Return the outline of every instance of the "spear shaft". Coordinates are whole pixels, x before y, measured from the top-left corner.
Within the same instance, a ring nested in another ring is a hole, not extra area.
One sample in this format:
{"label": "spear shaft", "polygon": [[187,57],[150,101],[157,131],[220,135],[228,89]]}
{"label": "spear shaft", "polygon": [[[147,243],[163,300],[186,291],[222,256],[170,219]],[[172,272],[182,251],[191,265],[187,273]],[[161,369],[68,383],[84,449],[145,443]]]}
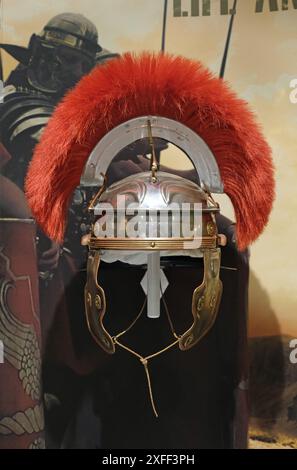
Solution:
{"label": "spear shaft", "polygon": [[229,24],[228,32],[222,61],[220,70],[220,74],[219,76],[220,78],[224,78],[226,65],[228,56],[228,54],[230,43],[232,32],[235,14],[236,14],[237,0],[234,0],[233,8],[232,8],[231,12],[231,16]]}
{"label": "spear shaft", "polygon": [[161,52],[165,53],[165,44],[166,30],[167,16],[168,0],[164,0],[163,20],[162,35],[161,48]]}

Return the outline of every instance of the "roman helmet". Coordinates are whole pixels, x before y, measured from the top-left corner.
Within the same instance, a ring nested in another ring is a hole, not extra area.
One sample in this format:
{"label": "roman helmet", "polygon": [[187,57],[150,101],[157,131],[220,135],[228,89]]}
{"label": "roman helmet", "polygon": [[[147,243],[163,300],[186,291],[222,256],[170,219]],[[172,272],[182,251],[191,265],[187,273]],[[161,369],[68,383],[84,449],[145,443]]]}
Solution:
{"label": "roman helmet", "polygon": [[[49,236],[58,241],[63,240],[68,202],[76,186],[83,185],[97,188],[98,192],[89,204],[91,229],[81,242],[89,247],[85,293],[86,320],[91,334],[100,347],[111,354],[121,347],[139,359],[145,368],[153,408],[157,416],[150,383],[148,361],[176,345],[184,352],[196,345],[207,333],[215,322],[222,291],[220,276],[220,247],[225,244],[224,236],[218,233],[216,222],[219,206],[215,201],[215,193],[227,193],[233,203],[237,222],[237,246],[242,251],[259,236],[267,223],[274,196],[273,168],[270,149],[246,103],[237,97],[222,80],[216,78],[200,63],[185,58],[162,54],[149,54],[134,55],[129,53],[110,61],[84,78],[57,108],[37,148],[27,176],[26,191],[31,208],[38,222]],[[108,309],[108,301],[98,281],[99,260],[113,256],[116,260],[140,255],[147,264],[147,310],[149,317],[159,317],[160,295],[163,300],[160,258],[165,252],[174,255],[188,254],[204,257],[204,277],[202,283],[194,289],[192,300],[192,325],[184,332],[177,333],[172,326],[174,319],[169,319],[174,341],[160,351],[144,357],[124,342],[123,337],[134,325],[139,316],[119,334],[110,334],[104,326],[104,316]],[[147,171],[128,176],[110,186],[106,180],[107,170],[116,155],[129,145],[141,141],[148,142],[150,149],[150,165]],[[154,146],[154,139],[161,139],[178,147],[190,158],[197,172],[197,184],[179,176],[160,171]]]}

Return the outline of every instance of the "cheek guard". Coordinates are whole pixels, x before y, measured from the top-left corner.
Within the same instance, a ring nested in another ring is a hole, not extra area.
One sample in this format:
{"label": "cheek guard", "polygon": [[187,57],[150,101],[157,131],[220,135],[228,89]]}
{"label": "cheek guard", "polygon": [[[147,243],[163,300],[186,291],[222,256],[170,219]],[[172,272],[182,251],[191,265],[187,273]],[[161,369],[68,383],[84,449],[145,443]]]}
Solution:
{"label": "cheek guard", "polygon": [[[215,322],[220,302],[222,291],[222,283],[219,278],[220,264],[220,249],[213,249],[204,254],[204,278],[202,283],[194,291],[192,299],[192,309],[193,323],[191,327],[182,334],[178,336],[178,344],[180,349],[185,351],[196,345],[208,332]],[[85,288],[85,310],[88,328],[92,336],[98,345],[107,353],[112,354],[115,352],[116,336],[112,337],[104,327],[103,321],[106,311],[106,301],[104,291],[97,281],[100,262],[100,254],[98,251],[90,250],[88,258],[87,271],[87,280]]]}

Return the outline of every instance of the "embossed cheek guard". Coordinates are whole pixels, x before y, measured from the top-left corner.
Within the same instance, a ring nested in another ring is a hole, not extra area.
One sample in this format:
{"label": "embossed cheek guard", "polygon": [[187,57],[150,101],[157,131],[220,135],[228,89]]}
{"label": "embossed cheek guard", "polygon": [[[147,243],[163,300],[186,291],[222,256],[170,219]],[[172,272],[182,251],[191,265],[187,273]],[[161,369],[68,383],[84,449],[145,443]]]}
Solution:
{"label": "embossed cheek guard", "polygon": [[[182,334],[178,336],[177,340],[174,344],[178,343],[180,349],[185,351],[196,345],[207,333],[213,325],[215,321],[220,303],[222,291],[222,283],[219,277],[220,269],[220,248],[215,248],[211,249],[205,249],[203,254],[204,264],[204,277],[202,283],[194,290],[192,300],[192,308],[193,322],[190,328]],[[111,354],[115,352],[116,336],[112,337],[104,327],[103,321],[106,311],[106,302],[104,290],[98,283],[97,279],[100,262],[100,251],[91,249],[88,256],[87,271],[87,280],[85,288],[85,309],[88,327],[91,334],[98,345],[105,351]]]}

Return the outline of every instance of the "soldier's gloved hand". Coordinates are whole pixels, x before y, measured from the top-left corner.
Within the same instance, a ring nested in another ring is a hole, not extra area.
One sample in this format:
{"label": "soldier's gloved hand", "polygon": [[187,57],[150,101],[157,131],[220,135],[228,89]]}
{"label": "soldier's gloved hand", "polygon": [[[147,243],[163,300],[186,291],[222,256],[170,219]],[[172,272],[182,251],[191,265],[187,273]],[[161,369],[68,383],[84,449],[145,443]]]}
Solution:
{"label": "soldier's gloved hand", "polygon": [[59,244],[53,241],[51,241],[51,243],[50,248],[40,254],[38,262],[38,267],[40,271],[51,271],[57,268],[61,252],[61,248]]}
{"label": "soldier's gloved hand", "polygon": [[[138,156],[132,161],[131,159],[123,160],[118,160],[116,159],[113,161],[108,169],[106,176],[108,185],[120,180],[133,174],[141,172],[149,171],[150,167],[150,160],[143,156]],[[197,175],[196,170],[192,169],[186,170],[178,170],[164,166],[165,165],[160,165],[160,171],[162,171],[174,174],[190,180],[196,183],[198,183]]]}
{"label": "soldier's gloved hand", "polygon": [[150,167],[150,161],[146,157],[139,156],[133,161],[130,159],[125,160],[113,161],[108,169],[107,174],[107,181],[108,185],[109,185],[117,181],[136,173],[148,171]]}

